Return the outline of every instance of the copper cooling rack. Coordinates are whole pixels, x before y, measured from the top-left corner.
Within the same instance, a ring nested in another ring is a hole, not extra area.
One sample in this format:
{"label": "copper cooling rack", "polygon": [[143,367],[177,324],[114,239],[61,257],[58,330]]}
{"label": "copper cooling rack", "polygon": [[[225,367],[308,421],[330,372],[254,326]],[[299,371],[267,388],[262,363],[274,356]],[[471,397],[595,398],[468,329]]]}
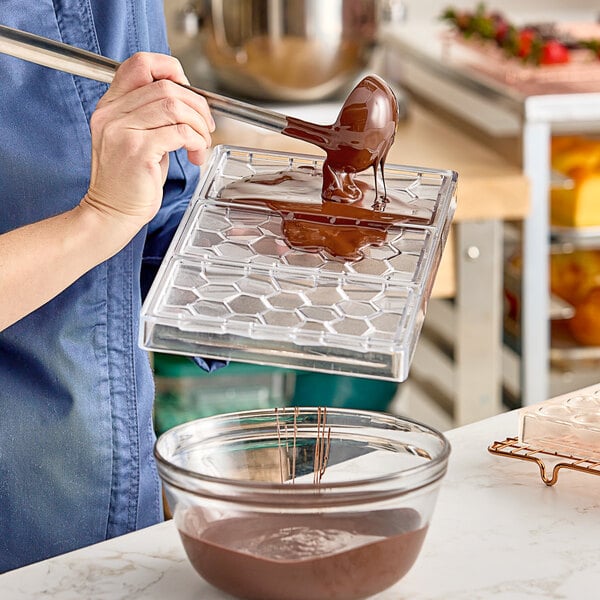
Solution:
{"label": "copper cooling rack", "polygon": [[559,472],[562,468],[596,475],[600,475],[600,461],[536,448],[520,443],[516,437],[510,437],[502,441],[495,441],[488,448],[489,452],[496,455],[528,461],[536,463],[539,467],[541,478],[546,485],[551,486],[557,482]]}

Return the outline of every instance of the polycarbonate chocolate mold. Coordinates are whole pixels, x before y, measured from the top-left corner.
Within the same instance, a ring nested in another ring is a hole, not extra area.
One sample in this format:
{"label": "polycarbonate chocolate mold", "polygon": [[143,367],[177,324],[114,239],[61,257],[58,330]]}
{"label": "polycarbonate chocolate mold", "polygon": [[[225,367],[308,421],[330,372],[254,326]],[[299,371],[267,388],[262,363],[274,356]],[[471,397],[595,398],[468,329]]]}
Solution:
{"label": "polycarbonate chocolate mold", "polygon": [[560,397],[535,406],[522,409],[520,415],[519,440],[528,446],[542,449],[548,451],[596,460],[600,460],[600,391],[589,391],[589,393],[577,393]]}
{"label": "polycarbonate chocolate mold", "polygon": [[[180,225],[142,309],[141,346],[149,350],[381,378],[403,381],[407,375],[455,207],[456,172],[390,165],[385,168],[387,192],[401,199],[402,221],[388,227],[382,245],[364,247],[360,258],[342,261],[323,250],[312,252],[291,247],[282,234],[283,215],[265,206],[244,204],[220,197],[230,183],[252,175],[292,169],[320,168],[323,160],[319,157],[220,146],[214,150],[212,159]],[[371,172],[360,175],[365,182],[373,181]],[[320,198],[309,197],[302,201],[319,202]]]}

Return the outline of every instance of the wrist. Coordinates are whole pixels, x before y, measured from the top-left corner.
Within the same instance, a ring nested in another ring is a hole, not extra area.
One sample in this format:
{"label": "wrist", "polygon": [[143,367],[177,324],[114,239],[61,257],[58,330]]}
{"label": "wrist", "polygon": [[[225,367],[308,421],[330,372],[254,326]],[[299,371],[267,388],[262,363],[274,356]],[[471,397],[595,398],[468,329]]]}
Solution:
{"label": "wrist", "polygon": [[86,194],[77,207],[73,208],[73,216],[77,223],[77,229],[82,237],[81,242],[88,248],[92,249],[96,257],[96,262],[99,263],[111,257],[127,245],[145,224],[136,219],[117,213],[103,210],[94,203],[89,202]]}

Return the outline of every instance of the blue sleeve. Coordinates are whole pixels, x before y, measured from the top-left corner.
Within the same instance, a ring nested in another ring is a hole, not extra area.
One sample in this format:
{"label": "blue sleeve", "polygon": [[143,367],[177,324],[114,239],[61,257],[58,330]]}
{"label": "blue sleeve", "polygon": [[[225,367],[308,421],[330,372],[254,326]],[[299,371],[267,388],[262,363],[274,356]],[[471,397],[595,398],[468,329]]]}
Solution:
{"label": "blue sleeve", "polygon": [[165,20],[162,0],[130,0],[115,2],[105,2],[98,0],[93,0],[91,4],[98,44],[102,54],[116,60],[122,61],[136,52],[141,51],[148,51],[164,53],[169,53]]}
{"label": "blue sleeve", "polygon": [[[199,177],[199,169],[187,161],[185,150],[181,150],[171,154],[170,159],[169,175],[165,185],[163,203],[161,209],[149,225],[144,251],[141,276],[141,287],[143,295],[147,294],[154,279],[184,212],[195,190]],[[229,361],[197,357],[192,357],[192,361],[205,371],[213,372],[227,365]]]}
{"label": "blue sleeve", "polygon": [[148,226],[148,230],[143,257],[141,279],[143,296],[147,293],[177,228],[197,185],[200,173],[199,168],[188,161],[185,149],[170,154],[169,172],[164,188],[163,202],[160,210]]}
{"label": "blue sleeve", "polygon": [[[163,8],[163,0],[129,0],[121,2],[103,2],[96,0],[91,2],[100,53],[121,62],[139,50],[165,53],[170,53]],[[198,183],[200,173],[199,168],[188,161],[186,150],[171,153],[168,174],[164,189],[163,200],[160,210],[148,226],[141,268],[141,290],[143,297],[147,294],[181,219]],[[217,360],[198,358],[192,360],[205,370],[211,371],[223,366],[225,362]]]}

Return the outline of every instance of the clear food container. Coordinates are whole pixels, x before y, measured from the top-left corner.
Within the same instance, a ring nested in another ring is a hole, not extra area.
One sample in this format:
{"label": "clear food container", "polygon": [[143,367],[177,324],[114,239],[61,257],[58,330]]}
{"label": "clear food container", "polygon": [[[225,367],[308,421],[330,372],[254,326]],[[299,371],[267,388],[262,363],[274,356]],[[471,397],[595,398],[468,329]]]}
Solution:
{"label": "clear food container", "polygon": [[[363,247],[361,257],[343,261],[322,250],[312,252],[294,248],[285,242],[282,229],[285,216],[267,206],[253,205],[222,198],[226,186],[242,178],[285,170],[312,168],[318,176],[324,159],[320,157],[224,146],[217,147],[177,232],[142,308],[140,344],[144,349],[171,353],[400,381],[406,379],[456,204],[456,172],[386,164],[385,181],[388,195],[401,199],[403,221],[389,226],[382,245]],[[286,202],[320,202],[320,188],[314,187],[299,199],[285,198]],[[370,171],[357,178],[371,184],[373,176]]]}
{"label": "clear food container", "polygon": [[157,439],[155,455],[169,506],[189,560],[199,574],[216,587],[235,597],[250,600],[361,600],[391,587],[411,569],[419,554],[436,505],[439,489],[446,471],[451,446],[444,436],[426,425],[380,413],[339,409],[295,408],[283,410],[246,411],[192,421],[169,430]]}
{"label": "clear food container", "polygon": [[520,409],[519,440],[529,446],[550,452],[596,461],[600,460],[600,390],[587,389],[582,391],[552,399],[537,405]]}

